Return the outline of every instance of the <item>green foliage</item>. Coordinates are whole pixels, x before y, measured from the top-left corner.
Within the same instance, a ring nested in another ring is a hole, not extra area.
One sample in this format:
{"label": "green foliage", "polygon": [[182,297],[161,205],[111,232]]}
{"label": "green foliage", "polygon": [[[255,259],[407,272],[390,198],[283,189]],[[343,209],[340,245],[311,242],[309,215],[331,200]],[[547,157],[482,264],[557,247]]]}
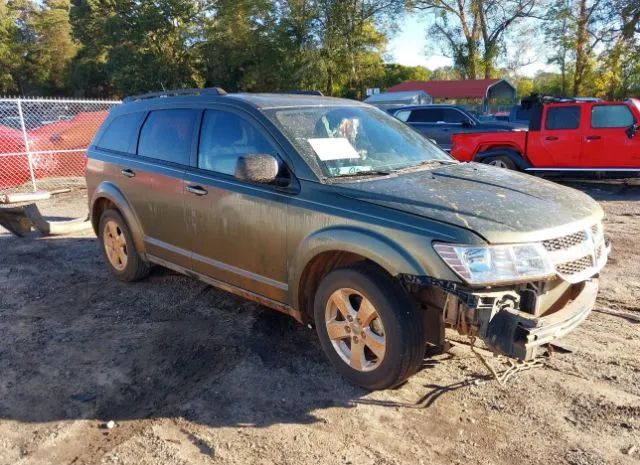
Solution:
{"label": "green foliage", "polygon": [[376,87],[384,89],[391,87],[405,81],[423,81],[430,80],[431,76],[431,71],[421,66],[405,66],[397,64],[384,64],[384,74],[381,80],[376,83]]}

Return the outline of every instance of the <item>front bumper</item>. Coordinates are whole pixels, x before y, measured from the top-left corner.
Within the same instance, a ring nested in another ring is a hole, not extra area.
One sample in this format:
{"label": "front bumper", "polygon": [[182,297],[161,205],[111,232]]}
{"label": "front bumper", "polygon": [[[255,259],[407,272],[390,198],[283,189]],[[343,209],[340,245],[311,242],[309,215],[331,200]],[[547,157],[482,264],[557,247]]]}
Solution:
{"label": "front bumper", "polygon": [[564,336],[576,328],[588,315],[594,306],[598,290],[598,280],[596,276],[572,285],[558,278],[535,291],[527,285],[522,288],[510,288],[475,290],[463,287],[454,282],[438,280],[424,276],[403,275],[403,283],[425,309],[425,326],[427,330],[427,342],[439,346],[444,346],[444,328],[451,328],[461,334],[478,337],[494,352],[525,361],[534,359],[538,348]]}
{"label": "front bumper", "polygon": [[538,348],[564,336],[573,330],[588,316],[595,304],[598,288],[598,278],[592,278],[582,283],[582,289],[562,308],[548,315],[536,317],[517,310],[507,309],[499,310],[490,320],[486,326],[486,334],[480,336],[492,350],[520,360],[530,360],[535,356]]}

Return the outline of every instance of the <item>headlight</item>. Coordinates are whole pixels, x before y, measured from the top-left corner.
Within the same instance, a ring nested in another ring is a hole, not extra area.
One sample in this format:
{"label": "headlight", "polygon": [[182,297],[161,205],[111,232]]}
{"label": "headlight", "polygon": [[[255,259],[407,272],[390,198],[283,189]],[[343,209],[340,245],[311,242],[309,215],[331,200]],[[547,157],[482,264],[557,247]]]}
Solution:
{"label": "headlight", "polygon": [[474,246],[437,243],[433,245],[436,251],[449,267],[464,280],[471,284],[492,284],[544,278],[555,274],[555,270],[542,244],[536,243],[488,246]]}

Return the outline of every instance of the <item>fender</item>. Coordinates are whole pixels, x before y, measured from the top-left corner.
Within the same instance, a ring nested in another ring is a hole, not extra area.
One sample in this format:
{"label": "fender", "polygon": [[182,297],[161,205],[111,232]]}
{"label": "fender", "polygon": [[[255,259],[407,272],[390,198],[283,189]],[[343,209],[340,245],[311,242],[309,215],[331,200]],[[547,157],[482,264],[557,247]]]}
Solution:
{"label": "fender", "polygon": [[107,199],[113,203],[122,215],[126,222],[131,232],[136,249],[143,257],[146,251],[144,244],[144,233],[138,218],[137,217],[126,198],[119,188],[110,182],[104,181],[97,186],[92,196],[90,213],[91,221],[97,234],[99,218],[94,218],[94,210],[97,201],[101,199]]}
{"label": "fender", "polygon": [[395,276],[402,274],[425,275],[426,271],[409,253],[389,238],[375,232],[352,226],[332,226],[314,232],[308,236],[299,244],[289,272],[289,284],[290,300],[296,308],[300,293],[299,287],[303,272],[308,264],[317,256],[324,252],[340,251],[358,254],[376,263],[387,271],[390,275]]}
{"label": "fender", "polygon": [[517,167],[521,170],[525,170],[532,167],[531,165],[520,153],[513,149],[509,148],[497,148],[484,151],[479,153],[475,155],[473,161],[482,163],[486,158],[497,156],[505,156],[512,160]]}

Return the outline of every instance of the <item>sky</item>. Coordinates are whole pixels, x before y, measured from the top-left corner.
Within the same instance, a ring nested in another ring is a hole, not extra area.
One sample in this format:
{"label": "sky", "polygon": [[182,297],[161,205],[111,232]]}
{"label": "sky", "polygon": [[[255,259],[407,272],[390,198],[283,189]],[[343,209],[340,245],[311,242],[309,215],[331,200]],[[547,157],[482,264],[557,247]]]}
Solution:
{"label": "sky", "polygon": [[[439,67],[452,65],[452,60],[442,54],[438,47],[427,43],[426,32],[431,22],[431,18],[423,14],[406,15],[399,22],[399,29],[389,42],[387,49],[389,61],[407,66],[423,66],[432,70]],[[532,76],[542,70],[553,71],[553,67],[546,64],[546,60],[544,56],[535,57],[535,62],[520,69],[519,74],[526,76]],[[533,50],[524,50],[519,53],[534,54]]]}

